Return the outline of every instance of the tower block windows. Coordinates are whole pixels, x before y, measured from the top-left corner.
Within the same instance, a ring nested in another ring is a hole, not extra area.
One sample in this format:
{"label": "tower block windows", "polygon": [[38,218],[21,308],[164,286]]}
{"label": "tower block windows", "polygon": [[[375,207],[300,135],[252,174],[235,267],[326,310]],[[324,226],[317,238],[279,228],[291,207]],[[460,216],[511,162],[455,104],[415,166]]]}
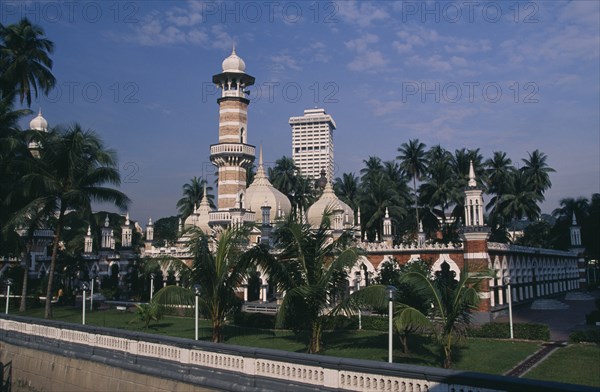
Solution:
{"label": "tower block windows", "polygon": [[211,145],[211,161],[218,169],[218,192],[217,205],[219,210],[224,210],[243,207],[243,195],[246,189],[246,170],[253,164],[255,157],[255,147],[247,143],[247,109],[250,102],[246,97],[246,88],[254,84],[255,78],[245,73],[245,63],[236,53],[234,48],[230,56],[223,61],[222,68],[223,72],[213,76],[213,82],[222,92],[222,96],[216,100],[219,106],[219,137],[218,144]]}

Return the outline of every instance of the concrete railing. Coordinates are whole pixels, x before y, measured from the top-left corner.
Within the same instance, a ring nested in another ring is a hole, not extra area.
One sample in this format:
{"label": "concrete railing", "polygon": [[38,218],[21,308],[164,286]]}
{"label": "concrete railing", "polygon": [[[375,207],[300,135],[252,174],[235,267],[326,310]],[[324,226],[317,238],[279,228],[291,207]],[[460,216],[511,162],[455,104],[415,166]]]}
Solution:
{"label": "concrete railing", "polygon": [[382,362],[339,358],[213,343],[133,332],[129,331],[12,316],[0,315],[0,340],[9,344],[33,347],[38,350],[58,351],[62,348],[65,356],[80,355],[82,359],[98,361],[144,373],[182,381],[211,388],[252,391],[278,390],[383,391],[477,392],[496,391],[564,391],[587,390],[583,387],[568,384],[552,383],[402,364],[390,364]]}
{"label": "concrete railing", "polygon": [[210,146],[210,151],[211,155],[226,153],[227,154],[242,154],[246,155],[255,156],[255,147],[251,145],[240,143],[220,143],[218,144],[214,144]]}

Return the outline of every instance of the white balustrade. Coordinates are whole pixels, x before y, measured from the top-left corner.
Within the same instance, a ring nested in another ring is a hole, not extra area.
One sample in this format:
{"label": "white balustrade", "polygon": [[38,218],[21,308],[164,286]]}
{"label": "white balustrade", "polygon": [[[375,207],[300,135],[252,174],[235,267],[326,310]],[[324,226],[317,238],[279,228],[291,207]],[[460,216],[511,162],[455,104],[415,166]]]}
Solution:
{"label": "white balustrade", "polygon": [[[218,371],[227,370],[250,376],[265,377],[305,384],[350,391],[436,391],[441,384],[424,379],[411,378],[323,367],[316,359],[314,365],[300,364],[270,359],[256,358],[205,350],[198,347],[190,349],[140,340],[135,340],[62,328],[27,323],[0,318],[0,329],[67,342],[117,351],[135,355],[162,359],[180,363],[212,368]],[[460,385],[446,385],[447,390],[481,392],[492,391],[487,389]]]}

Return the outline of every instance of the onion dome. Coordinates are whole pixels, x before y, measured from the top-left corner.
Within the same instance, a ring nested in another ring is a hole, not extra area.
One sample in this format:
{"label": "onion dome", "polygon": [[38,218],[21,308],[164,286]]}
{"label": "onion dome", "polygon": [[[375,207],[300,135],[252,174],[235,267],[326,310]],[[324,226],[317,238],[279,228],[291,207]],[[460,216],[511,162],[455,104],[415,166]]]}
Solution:
{"label": "onion dome", "polygon": [[42,115],[41,107],[38,113],[38,114],[35,118],[30,121],[29,128],[32,130],[42,131],[46,132],[48,128],[48,123],[44,117]]}
{"label": "onion dome", "polygon": [[271,207],[272,214],[275,214],[279,209],[286,217],[291,211],[291,203],[287,196],[274,187],[267,178],[263,165],[262,148],[261,146],[259,154],[259,166],[252,184],[247,188],[245,198],[246,204],[250,210],[255,212],[255,219],[258,223],[262,220],[261,207],[266,205]]}
{"label": "onion dome", "polygon": [[344,215],[344,222],[353,225],[354,221],[354,212],[347,204],[338,199],[334,192],[333,188],[329,182],[328,182],[321,197],[313,204],[309,208],[307,212],[308,223],[314,228],[316,228],[320,225],[325,212],[332,213],[338,210],[342,210]]}
{"label": "onion dome", "polygon": [[231,55],[224,60],[222,64],[222,68],[223,72],[244,73],[245,71],[245,63],[242,58],[237,55],[235,49],[234,45]]}

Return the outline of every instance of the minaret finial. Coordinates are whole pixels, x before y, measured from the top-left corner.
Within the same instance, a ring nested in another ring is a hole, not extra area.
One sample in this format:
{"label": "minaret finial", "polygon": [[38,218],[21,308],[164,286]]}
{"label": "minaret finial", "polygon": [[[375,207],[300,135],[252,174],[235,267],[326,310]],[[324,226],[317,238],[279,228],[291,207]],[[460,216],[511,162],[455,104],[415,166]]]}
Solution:
{"label": "minaret finial", "polygon": [[263,166],[263,156],[262,143],[259,148],[259,166]]}
{"label": "minaret finial", "polygon": [[470,159],[469,176],[469,180],[468,185],[471,187],[475,187],[477,184],[473,165],[473,161],[471,160]]}
{"label": "minaret finial", "polygon": [[573,212],[572,217],[572,226],[577,226],[577,222],[575,212]]}
{"label": "minaret finial", "polygon": [[42,110],[41,106],[39,107],[38,116],[42,116]]}
{"label": "minaret finial", "polygon": [[236,45],[234,40],[232,43],[232,55],[236,54]]}

